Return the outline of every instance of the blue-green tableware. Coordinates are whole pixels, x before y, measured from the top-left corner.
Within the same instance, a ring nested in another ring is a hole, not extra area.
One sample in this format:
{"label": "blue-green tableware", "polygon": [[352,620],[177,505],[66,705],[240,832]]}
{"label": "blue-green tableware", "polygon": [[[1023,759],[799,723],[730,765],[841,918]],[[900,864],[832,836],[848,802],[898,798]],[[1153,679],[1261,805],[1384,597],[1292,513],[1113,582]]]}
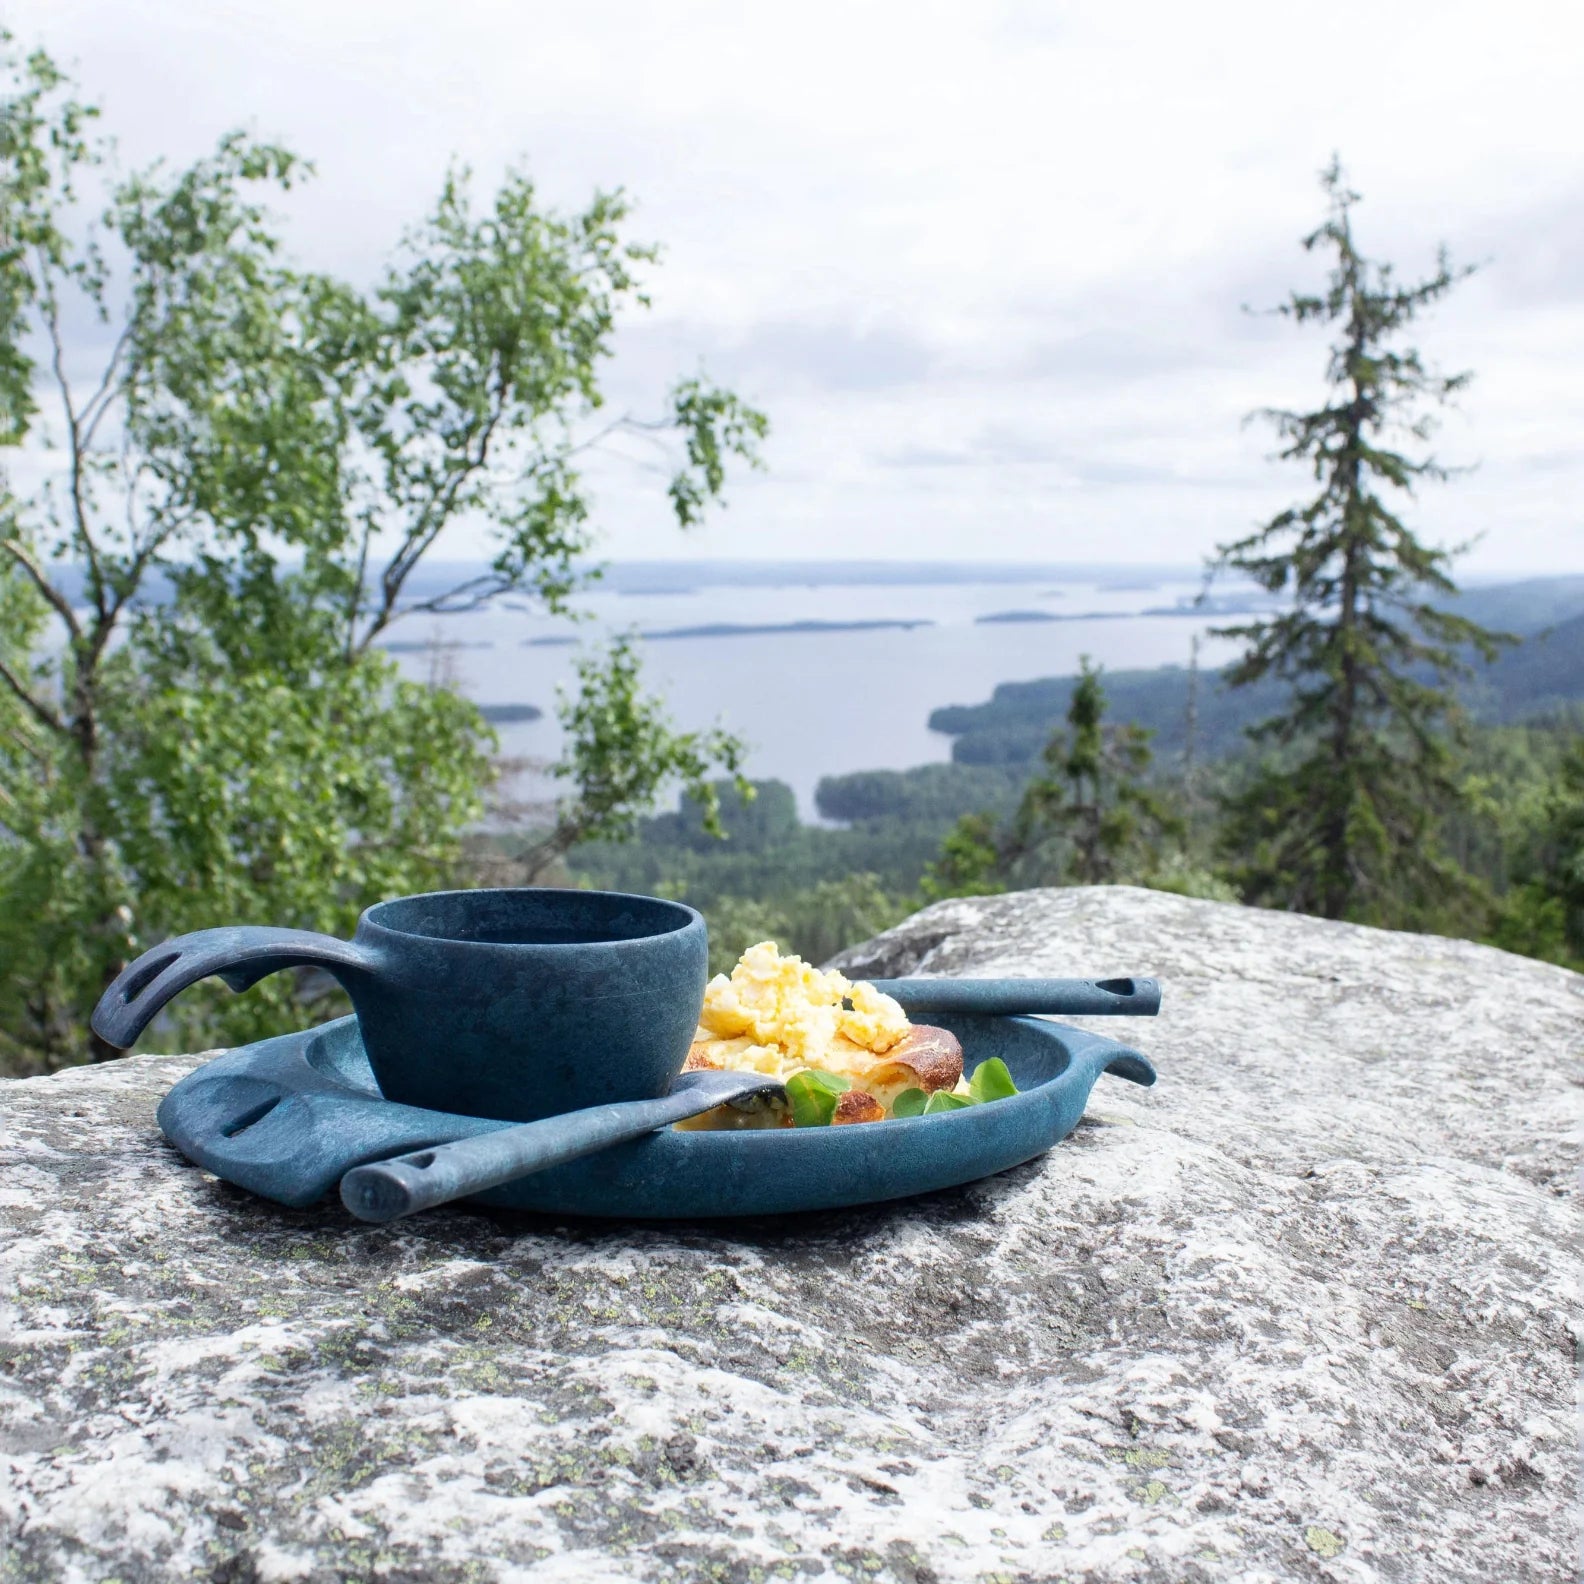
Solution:
{"label": "blue-green tableware", "polygon": [[[948,1014],[934,1020],[959,1036],[969,1071],[993,1055],[1005,1060],[1021,1092],[1011,1097],[937,1114],[858,1125],[737,1132],[660,1130],[500,1186],[470,1202],[502,1208],[635,1219],[768,1215],[888,1200],[945,1188],[1010,1168],[1048,1150],[1076,1126],[1094,1082],[1105,1072],[1145,1085],[1155,1082],[1152,1065],[1135,1049],[1100,1035],[1031,1017]],[[309,1205],[330,1193],[353,1166],[498,1129],[501,1122],[398,1105],[382,1099],[352,1018],[230,1052],[182,1079],[159,1106],[159,1125],[186,1157],[233,1183],[287,1205]]]}
{"label": "blue-green tableware", "polygon": [[405,1105],[481,1118],[527,1121],[607,1102],[665,1095],[686,1058],[702,1006],[707,970],[706,926],[697,911],[678,903],[639,895],[527,887],[432,893],[380,903],[363,913],[352,942],[298,930],[252,926],[210,929],[174,938],[139,957],[110,986],[93,1014],[93,1027],[109,1044],[128,1048],[171,997],[201,978],[217,974],[238,991],[283,968],[309,964],[327,970],[345,986],[353,1005],[368,1067],[386,1099]]}

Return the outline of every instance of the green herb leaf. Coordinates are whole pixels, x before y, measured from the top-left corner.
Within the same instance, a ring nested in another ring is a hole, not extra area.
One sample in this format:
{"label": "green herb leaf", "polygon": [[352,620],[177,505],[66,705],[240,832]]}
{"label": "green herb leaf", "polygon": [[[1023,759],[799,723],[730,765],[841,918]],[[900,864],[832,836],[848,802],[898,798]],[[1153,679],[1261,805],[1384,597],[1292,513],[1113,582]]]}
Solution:
{"label": "green herb leaf", "polygon": [[810,1068],[788,1079],[785,1086],[795,1126],[826,1126],[830,1124],[839,1095],[851,1087],[850,1079]]}
{"label": "green herb leaf", "polygon": [[942,1090],[931,1093],[922,1113],[926,1115],[966,1108],[974,1103],[971,1098]]}
{"label": "green herb leaf", "polygon": [[980,1063],[970,1078],[970,1092],[974,1102],[983,1103],[1009,1097],[1019,1092],[1003,1059],[992,1057]]}
{"label": "green herb leaf", "polygon": [[912,1117],[922,1114],[925,1110],[928,1098],[924,1090],[915,1087],[903,1090],[895,1098],[892,1104],[892,1116],[897,1117]]}

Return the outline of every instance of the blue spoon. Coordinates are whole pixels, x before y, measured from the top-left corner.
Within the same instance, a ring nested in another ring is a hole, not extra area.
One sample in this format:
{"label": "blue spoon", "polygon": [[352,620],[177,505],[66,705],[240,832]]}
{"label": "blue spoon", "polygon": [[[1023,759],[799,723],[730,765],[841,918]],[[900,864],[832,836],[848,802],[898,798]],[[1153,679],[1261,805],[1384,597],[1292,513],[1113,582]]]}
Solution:
{"label": "blue spoon", "polygon": [[728,1103],[760,1095],[785,1096],[779,1079],[755,1072],[701,1070],[680,1074],[669,1094],[656,1099],[610,1103],[502,1129],[352,1168],[341,1180],[340,1193],[345,1207],[362,1221],[382,1223],[483,1191],[637,1137]]}

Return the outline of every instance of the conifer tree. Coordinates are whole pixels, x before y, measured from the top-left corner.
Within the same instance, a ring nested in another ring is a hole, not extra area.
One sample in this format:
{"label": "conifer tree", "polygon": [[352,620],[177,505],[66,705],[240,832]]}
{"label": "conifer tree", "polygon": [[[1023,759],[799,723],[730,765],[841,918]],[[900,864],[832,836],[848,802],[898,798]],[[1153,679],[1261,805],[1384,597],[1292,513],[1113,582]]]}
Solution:
{"label": "conifer tree", "polygon": [[1280,614],[1219,631],[1248,643],[1226,680],[1239,687],[1273,675],[1292,684],[1288,711],[1254,728],[1254,737],[1275,751],[1230,803],[1222,840],[1246,900],[1334,917],[1400,922],[1421,918],[1459,893],[1461,875],[1436,848],[1432,810],[1457,794],[1450,772],[1450,746],[1459,722],[1453,683],[1471,649],[1490,658],[1501,638],[1446,609],[1453,552],[1425,544],[1394,509],[1424,481],[1445,480],[1449,471],[1423,449],[1434,430],[1434,410],[1467,385],[1469,374],[1440,375],[1401,339],[1410,324],[1472,271],[1453,267],[1443,247],[1432,275],[1413,284],[1400,284],[1391,265],[1364,258],[1355,242],[1351,213],[1358,200],[1335,159],[1321,177],[1330,212],[1302,246],[1332,257],[1325,288],[1316,294],[1295,292],[1274,310],[1297,324],[1335,326],[1326,375],[1328,399],[1313,411],[1264,410],[1283,443],[1278,456],[1309,467],[1320,491],[1219,552],[1214,570],[1234,569],[1290,601]]}
{"label": "conifer tree", "polygon": [[1180,830],[1180,823],[1142,779],[1151,764],[1150,732],[1132,723],[1112,727],[1105,724],[1106,697],[1098,668],[1084,655],[1067,714],[1068,731],[1054,733],[1044,751],[1045,773],[1028,783],[1014,819],[1003,862],[1008,872],[1022,879],[1098,885],[1140,878],[1156,866],[1158,837]]}
{"label": "conifer tree", "polygon": [[1158,869],[1160,838],[1183,834],[1184,824],[1143,780],[1151,764],[1150,731],[1131,723],[1116,726],[1105,721],[1107,702],[1099,668],[1084,655],[1067,712],[1067,731],[1055,730],[1043,751],[1043,772],[1026,784],[1015,816],[1003,824],[984,811],[960,816],[922,880],[924,900],[999,893],[1014,885],[1141,883]]}

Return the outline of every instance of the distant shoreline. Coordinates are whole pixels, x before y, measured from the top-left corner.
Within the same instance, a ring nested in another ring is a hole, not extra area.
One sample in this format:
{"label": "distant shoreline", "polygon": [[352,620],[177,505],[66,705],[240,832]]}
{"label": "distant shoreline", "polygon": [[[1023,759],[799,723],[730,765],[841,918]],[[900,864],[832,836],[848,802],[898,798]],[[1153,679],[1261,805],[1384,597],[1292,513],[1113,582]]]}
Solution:
{"label": "distant shoreline", "polygon": [[540,707],[525,703],[485,703],[476,705],[485,720],[494,725],[527,723],[542,719],[544,712]]}
{"label": "distant shoreline", "polygon": [[1191,617],[1263,614],[1266,608],[1228,603],[1204,610],[1190,606],[1152,607],[1139,610],[1056,612],[1017,610],[984,614],[973,618],[976,625],[1039,623],[1061,623],[1083,621],[1101,621],[1164,617]]}
{"label": "distant shoreline", "polygon": [[378,642],[376,646],[390,654],[407,654],[464,650],[486,650],[494,647],[493,640],[461,640],[448,638],[423,640],[386,640]]}
{"label": "distant shoreline", "polygon": [[[626,595],[682,595],[714,588],[930,587],[984,584],[1026,589],[1025,597],[1042,597],[1055,585],[1078,583],[1111,591],[1142,591],[1164,583],[1197,582],[1203,575],[1199,564],[866,560],[819,559],[806,561],[780,560],[681,559],[674,561],[616,561],[606,564],[586,589]],[[485,568],[481,563],[438,562],[422,565],[405,591],[408,598],[424,599],[477,577]]]}
{"label": "distant shoreline", "polygon": [[[638,636],[645,641],[773,635],[813,635],[881,630],[909,630],[937,625],[934,621],[925,619],[899,620],[843,621],[804,620],[786,623],[748,624],[716,623],[680,628],[642,631]],[[580,640],[568,634],[524,639],[525,647],[560,647],[573,645]]]}

